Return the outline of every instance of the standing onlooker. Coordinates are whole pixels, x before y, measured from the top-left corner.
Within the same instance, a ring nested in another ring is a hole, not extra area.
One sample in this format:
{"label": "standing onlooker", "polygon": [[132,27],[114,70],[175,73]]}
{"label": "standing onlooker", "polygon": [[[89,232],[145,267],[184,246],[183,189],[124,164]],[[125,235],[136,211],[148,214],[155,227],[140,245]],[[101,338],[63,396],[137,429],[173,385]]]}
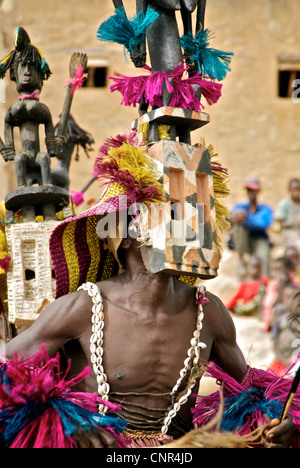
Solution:
{"label": "standing onlooker", "polygon": [[289,181],[289,187],[288,187],[290,196],[280,201],[277,208],[276,215],[276,220],[280,222],[281,227],[282,231],[283,241],[285,247],[294,246],[300,250],[300,179],[294,178]]}
{"label": "standing onlooker", "polygon": [[273,211],[271,207],[264,203],[258,203],[258,198],[261,188],[260,181],[256,178],[249,178],[246,182],[245,187],[247,191],[248,201],[236,204],[231,211],[232,235],[232,241],[233,249],[239,253],[241,266],[245,268],[245,256],[254,254],[260,258],[262,263],[262,276],[269,276],[270,250],[271,245],[267,230],[273,222]]}

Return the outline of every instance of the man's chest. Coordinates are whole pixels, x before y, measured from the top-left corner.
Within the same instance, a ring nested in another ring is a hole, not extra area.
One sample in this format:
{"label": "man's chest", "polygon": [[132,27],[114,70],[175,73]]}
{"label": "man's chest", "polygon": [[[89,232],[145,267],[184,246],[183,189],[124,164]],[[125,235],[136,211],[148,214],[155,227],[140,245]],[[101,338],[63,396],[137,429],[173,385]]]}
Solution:
{"label": "man's chest", "polygon": [[[196,315],[182,313],[171,318],[169,317],[159,316],[154,319],[144,317],[139,319],[133,316],[115,317],[113,321],[109,319],[103,329],[103,343],[101,353],[103,370],[107,377],[111,390],[118,392],[134,391],[139,392],[170,392],[185,368],[189,371],[191,366],[191,361],[195,353],[193,340],[196,329]],[[208,343],[208,348],[199,350],[200,360],[206,361],[209,356],[209,349],[211,345]],[[201,330],[200,342],[205,341],[205,336],[210,341],[204,330]]]}

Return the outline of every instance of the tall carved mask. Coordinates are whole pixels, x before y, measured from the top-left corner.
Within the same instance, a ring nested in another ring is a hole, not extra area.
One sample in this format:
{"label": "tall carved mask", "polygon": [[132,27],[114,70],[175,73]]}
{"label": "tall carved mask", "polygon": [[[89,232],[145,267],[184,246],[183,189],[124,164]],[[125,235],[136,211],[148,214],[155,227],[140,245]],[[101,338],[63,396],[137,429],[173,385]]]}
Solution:
{"label": "tall carved mask", "polygon": [[152,205],[150,210],[143,209],[140,218],[139,229],[143,243],[141,250],[144,263],[147,269],[154,273],[167,270],[177,274],[185,274],[207,279],[215,277],[219,267],[220,255],[218,245],[216,229],[216,217],[210,153],[207,149],[200,147],[184,144],[177,141],[168,141],[164,140],[156,143],[149,147],[148,154],[156,161],[166,197],[166,203],[159,205]]}

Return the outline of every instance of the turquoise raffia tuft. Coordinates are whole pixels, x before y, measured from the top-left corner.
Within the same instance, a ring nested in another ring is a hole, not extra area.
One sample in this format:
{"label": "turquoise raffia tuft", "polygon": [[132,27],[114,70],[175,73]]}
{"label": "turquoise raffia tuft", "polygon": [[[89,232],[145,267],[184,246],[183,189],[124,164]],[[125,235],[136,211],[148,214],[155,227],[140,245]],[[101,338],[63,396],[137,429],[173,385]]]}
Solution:
{"label": "turquoise raffia tuft", "polygon": [[97,34],[97,40],[108,42],[115,42],[124,46],[126,50],[132,53],[134,48],[140,44],[145,39],[147,28],[158,18],[159,14],[151,8],[147,9],[146,13],[138,13],[134,18],[127,18],[124,7],[115,10],[115,14],[102,23],[98,29]]}
{"label": "turquoise raffia tuft", "polygon": [[213,33],[208,29],[198,32],[195,36],[191,33],[181,36],[181,46],[188,55],[190,64],[194,63],[197,65],[199,72],[206,76],[213,78],[219,81],[223,80],[230,69],[229,65],[230,65],[233,54],[232,52],[224,52],[220,50],[209,47],[209,42],[213,37]]}

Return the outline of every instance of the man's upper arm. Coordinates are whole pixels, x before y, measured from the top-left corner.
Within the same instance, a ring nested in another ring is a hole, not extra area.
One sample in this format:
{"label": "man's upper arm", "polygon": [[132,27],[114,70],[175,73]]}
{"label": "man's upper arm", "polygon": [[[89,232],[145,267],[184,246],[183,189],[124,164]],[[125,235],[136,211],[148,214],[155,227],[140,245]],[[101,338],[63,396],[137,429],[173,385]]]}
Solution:
{"label": "man's upper arm", "polygon": [[46,345],[49,355],[52,356],[69,340],[78,338],[82,329],[82,315],[79,310],[82,310],[83,302],[77,292],[56,300],[45,309],[31,327],[19,335],[6,345],[5,356],[8,358],[12,358],[16,352],[24,354],[26,358],[38,352],[42,344]]}
{"label": "man's upper arm", "polygon": [[247,364],[241,351],[236,342],[236,331],[235,326],[230,314],[220,299],[210,294],[211,306],[211,314],[210,327],[213,338],[213,349],[211,358],[215,361],[216,364],[238,381],[241,381],[245,375],[247,370]]}

